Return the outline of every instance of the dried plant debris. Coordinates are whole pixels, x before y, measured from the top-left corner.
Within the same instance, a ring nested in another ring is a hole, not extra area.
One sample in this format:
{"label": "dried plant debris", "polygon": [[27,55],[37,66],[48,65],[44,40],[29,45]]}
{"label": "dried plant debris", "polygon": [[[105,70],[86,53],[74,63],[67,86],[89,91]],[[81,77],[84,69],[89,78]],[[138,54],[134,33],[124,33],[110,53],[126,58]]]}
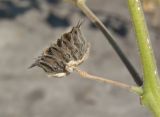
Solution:
{"label": "dried plant debris", "polygon": [[160,0],[142,0],[144,12],[145,11],[149,17],[149,23],[150,25],[153,29],[156,35],[156,38],[159,38],[160,26],[160,21],[159,23],[160,15]]}
{"label": "dried plant debris", "polygon": [[143,4],[142,3],[144,11],[148,13],[154,13],[157,8],[159,9],[160,5],[160,0],[141,0]]}
{"label": "dried plant debris", "polygon": [[87,59],[89,52],[90,45],[85,38],[84,38],[80,29],[82,22],[79,22],[76,26],[72,28],[70,32],[66,33],[63,34],[60,39],[59,39],[44,51],[41,56],[39,56],[37,60],[29,67],[31,68],[37,66],[43,69],[49,76],[62,77],[67,75],[71,72],[73,71],[73,67],[75,67],[82,63],[83,61]]}

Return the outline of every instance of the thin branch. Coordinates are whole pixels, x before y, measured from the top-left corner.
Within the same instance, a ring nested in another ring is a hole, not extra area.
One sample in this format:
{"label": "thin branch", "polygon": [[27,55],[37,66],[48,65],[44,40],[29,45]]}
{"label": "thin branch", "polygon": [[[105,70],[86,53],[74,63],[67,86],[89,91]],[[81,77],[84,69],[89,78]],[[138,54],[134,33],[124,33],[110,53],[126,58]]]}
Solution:
{"label": "thin branch", "polygon": [[126,89],[130,91],[134,91],[132,90],[134,86],[129,86],[131,85],[126,84],[116,81],[111,80],[101,77],[93,75],[90,74],[84,71],[83,71],[76,67],[72,67],[82,78],[91,79],[89,80],[94,80],[102,82],[113,85],[114,86],[121,88]]}
{"label": "thin branch", "polygon": [[140,77],[140,76],[134,67],[131,63],[127,58],[123,51],[121,49],[116,42],[111,34],[101,21],[97,18],[95,14],[89,9],[85,3],[85,0],[67,0],[72,3],[81,9],[83,12],[92,22],[93,23],[99,28],[109,42],[112,46],[118,55],[121,59],[122,61],[125,65],[132,76],[134,80],[138,86],[142,86],[143,82],[141,78]]}

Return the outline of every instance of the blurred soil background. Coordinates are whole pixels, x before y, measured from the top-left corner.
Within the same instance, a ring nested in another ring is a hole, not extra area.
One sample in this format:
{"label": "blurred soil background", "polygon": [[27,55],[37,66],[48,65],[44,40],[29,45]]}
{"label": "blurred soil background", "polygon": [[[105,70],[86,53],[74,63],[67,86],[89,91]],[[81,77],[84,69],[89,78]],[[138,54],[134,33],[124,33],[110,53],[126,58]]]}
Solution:
{"label": "blurred soil background", "polygon": [[[101,83],[80,78],[76,73],[73,73],[67,77],[58,79],[48,78],[42,70],[37,68],[29,69],[28,68],[34,61],[37,56],[41,54],[43,50],[62,35],[61,34],[68,30],[68,28],[76,25],[79,20],[84,19],[85,21],[82,26],[82,30],[86,38],[91,44],[91,49],[89,58],[80,66],[82,69],[96,75],[106,77],[114,80],[121,81],[128,84],[135,85],[135,84],[127,70],[105,38],[97,28],[76,8],[60,0],[1,0],[0,3],[0,117],[151,117],[151,114],[144,108],[140,104],[139,97],[125,90]],[[127,6],[127,0],[87,0],[88,5],[105,24],[110,30],[123,50],[139,72],[141,74],[141,68],[139,60],[139,56],[134,34]],[[149,4],[145,4],[146,13],[146,17],[157,62],[158,70],[160,71],[160,23],[159,21],[160,17],[158,8],[152,9]]]}

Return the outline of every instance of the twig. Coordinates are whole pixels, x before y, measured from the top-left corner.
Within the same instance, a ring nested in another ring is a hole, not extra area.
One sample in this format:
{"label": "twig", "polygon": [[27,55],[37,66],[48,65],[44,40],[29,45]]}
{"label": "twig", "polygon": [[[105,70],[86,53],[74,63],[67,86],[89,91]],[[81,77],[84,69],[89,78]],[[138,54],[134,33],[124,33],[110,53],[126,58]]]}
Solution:
{"label": "twig", "polygon": [[140,76],[129,60],[127,58],[123,51],[121,49],[116,42],[111,34],[101,21],[97,18],[95,14],[89,9],[85,3],[85,0],[66,0],[72,3],[81,9],[83,12],[92,22],[93,23],[99,28],[109,42],[112,46],[121,59],[122,61],[125,65],[129,71],[137,85],[140,86],[142,86],[143,82],[140,77]]}
{"label": "twig", "polygon": [[92,80],[100,81],[105,83],[110,84],[117,87],[129,90],[129,91],[133,91],[132,88],[133,86],[128,85],[120,82],[111,80],[101,77],[93,75],[90,74],[84,71],[83,71],[76,67],[72,67],[82,78],[86,78]]}

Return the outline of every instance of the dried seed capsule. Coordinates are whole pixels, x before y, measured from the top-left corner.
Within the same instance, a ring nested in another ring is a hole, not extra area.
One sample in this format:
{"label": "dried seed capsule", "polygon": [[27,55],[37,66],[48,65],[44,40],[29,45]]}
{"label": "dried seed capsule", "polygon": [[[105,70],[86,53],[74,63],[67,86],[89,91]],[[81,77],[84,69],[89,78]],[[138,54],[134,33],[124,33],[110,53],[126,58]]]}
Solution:
{"label": "dried seed capsule", "polygon": [[90,44],[84,38],[80,30],[81,22],[79,22],[76,26],[72,28],[70,32],[66,33],[63,34],[60,39],[58,39],[56,43],[53,44],[44,51],[40,57],[32,64],[30,68],[37,66],[41,68],[50,76],[62,77],[68,74],[73,71],[72,66],[76,67],[77,66],[87,59],[89,52]]}

